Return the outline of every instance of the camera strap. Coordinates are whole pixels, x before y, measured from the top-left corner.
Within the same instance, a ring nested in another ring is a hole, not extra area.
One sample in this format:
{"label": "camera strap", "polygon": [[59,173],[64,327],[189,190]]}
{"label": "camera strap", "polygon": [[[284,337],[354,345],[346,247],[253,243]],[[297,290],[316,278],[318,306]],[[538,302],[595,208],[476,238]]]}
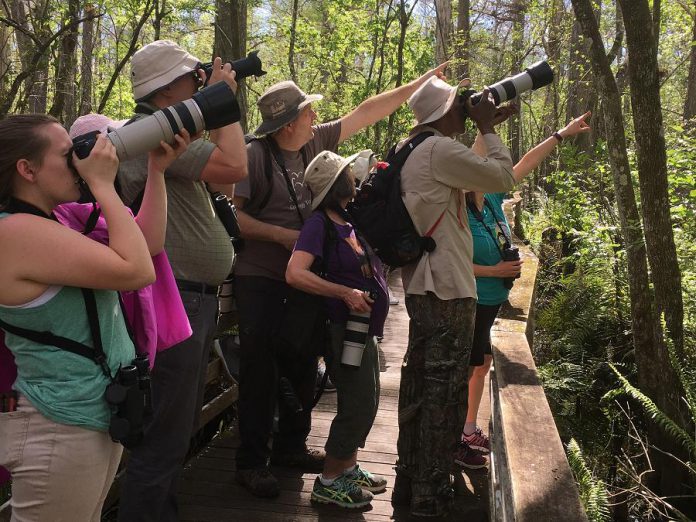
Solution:
{"label": "camera strap", "polygon": [[[503,252],[499,240],[487,224],[484,219],[482,212],[479,210],[474,202],[469,200],[467,203],[467,207],[479,222],[481,223],[492,239],[500,254],[502,260]],[[492,207],[484,195],[484,205],[487,206],[501,230],[507,245],[511,244],[509,239],[498,220]]]}
{"label": "camera strap", "polygon": [[[265,140],[268,146],[268,148],[273,158],[280,168],[283,174],[289,194],[292,200],[302,225],[304,225],[304,219],[300,210],[297,196],[288,172],[285,166],[285,162],[281,151],[274,139],[270,136],[266,136]],[[307,158],[305,149],[302,147],[299,152],[301,153],[303,168],[306,168],[307,164]],[[272,167],[270,170],[271,174],[270,185],[270,190],[272,190],[273,183],[272,176]]]}
{"label": "camera strap", "polygon": [[54,334],[48,331],[35,331],[12,325],[0,320],[0,328],[12,334],[29,340],[36,343],[55,347],[89,359],[99,366],[105,376],[113,383],[114,379],[108,366],[101,339],[96,301],[93,290],[81,288],[83,298],[87,311],[88,320],[92,337],[94,348],[74,340]]}
{"label": "camera strap", "polygon": [[[99,366],[106,377],[113,383],[113,377],[107,363],[106,355],[103,349],[98,313],[95,295],[93,289],[80,288],[85,305],[93,346],[93,348],[77,341],[54,334],[48,331],[37,331],[15,326],[0,320],[0,328],[12,334],[40,344],[52,346],[89,359]],[[9,202],[2,210],[9,213],[26,213],[57,221],[53,212],[49,215],[37,207],[21,200],[11,197]],[[128,330],[129,326],[124,313],[124,321]]]}

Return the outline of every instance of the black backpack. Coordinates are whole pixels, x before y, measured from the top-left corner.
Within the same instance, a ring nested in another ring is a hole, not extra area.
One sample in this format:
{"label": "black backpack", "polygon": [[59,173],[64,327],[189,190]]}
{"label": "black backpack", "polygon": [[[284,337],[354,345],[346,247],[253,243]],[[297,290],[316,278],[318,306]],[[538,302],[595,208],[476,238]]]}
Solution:
{"label": "black backpack", "polygon": [[434,251],[436,244],[431,235],[440,220],[423,236],[418,233],[401,197],[401,170],[411,152],[427,138],[435,134],[431,132],[424,132],[415,136],[397,152],[392,148],[387,155],[385,164],[378,164],[377,168],[369,174],[358,190],[353,202],[349,204],[348,211],[356,227],[381,260],[390,267],[400,267],[417,261],[424,253]]}

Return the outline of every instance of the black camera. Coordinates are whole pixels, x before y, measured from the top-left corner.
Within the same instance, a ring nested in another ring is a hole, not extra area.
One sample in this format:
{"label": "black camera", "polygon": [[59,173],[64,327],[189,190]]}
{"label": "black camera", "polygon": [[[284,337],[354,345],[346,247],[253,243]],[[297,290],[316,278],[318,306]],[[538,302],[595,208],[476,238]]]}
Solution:
{"label": "black camera", "polygon": [[[519,249],[517,247],[513,246],[506,242],[501,251],[501,257],[503,261],[516,261],[520,259]],[[519,274],[514,278],[504,278],[503,283],[505,288],[510,289],[512,288],[514,283],[514,279],[518,278],[521,276]]]}
{"label": "black camera", "polygon": [[226,195],[220,192],[214,192],[212,197],[216,213],[230,237],[235,250],[238,254],[243,249],[244,241],[241,236],[241,232],[237,216],[236,207]]}
{"label": "black camera", "polygon": [[[502,80],[488,87],[496,106],[517,96],[529,90],[535,90],[550,84],[553,82],[554,75],[553,71],[547,62],[543,60],[532,65],[519,74]],[[482,92],[476,92],[472,90],[466,90],[460,94],[464,102],[468,97],[474,105],[480,101]]]}
{"label": "black camera", "polygon": [[[257,57],[258,51],[252,51],[244,58],[229,62],[232,69],[236,73],[235,77],[236,81],[243,79],[252,75],[258,77],[266,74],[266,71],[262,71],[262,61]],[[213,62],[209,62],[201,65],[201,68],[206,72],[206,78],[210,79],[213,69]]]}
{"label": "black camera", "polygon": [[106,387],[105,398],[111,409],[112,414],[110,420],[109,433],[113,441],[121,443],[125,448],[131,448],[140,443],[144,434],[144,418],[151,413],[151,400],[149,363],[146,355],[140,355],[129,365],[119,368],[113,381]]}

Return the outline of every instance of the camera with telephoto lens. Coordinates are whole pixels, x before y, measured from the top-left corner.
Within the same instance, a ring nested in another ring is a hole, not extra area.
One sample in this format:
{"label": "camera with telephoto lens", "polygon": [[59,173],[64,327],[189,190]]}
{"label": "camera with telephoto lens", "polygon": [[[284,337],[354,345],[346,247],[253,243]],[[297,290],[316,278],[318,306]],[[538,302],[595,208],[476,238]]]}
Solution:
{"label": "camera with telephoto lens", "polygon": [[[506,78],[488,87],[496,106],[504,102],[512,99],[527,91],[537,89],[548,85],[553,82],[554,74],[547,61],[542,60],[526,68],[525,71],[511,77]],[[465,90],[459,95],[464,103],[469,98],[473,105],[477,104],[481,98],[482,92],[476,92],[473,90]]]}
{"label": "camera with telephoto lens", "polygon": [[[253,75],[254,76],[259,77],[266,74],[266,71],[262,71],[262,63],[258,56],[258,51],[252,51],[246,57],[234,61],[228,62],[236,74],[234,79],[237,81]],[[201,67],[205,72],[208,79],[210,78],[213,70],[213,62],[209,62],[201,65]],[[207,86],[207,79],[205,83]]]}
{"label": "camera with telephoto lens", "polygon": [[141,442],[144,432],[144,418],[151,413],[151,400],[149,363],[146,355],[140,355],[129,365],[119,368],[113,381],[106,387],[105,398],[111,409],[111,415],[109,433],[113,441],[121,443],[125,448],[132,448]]}
{"label": "camera with telephoto lens", "polygon": [[[347,318],[345,330],[343,349],[341,357],[341,364],[345,366],[356,368],[360,367],[363,354],[367,341],[371,315],[371,311],[366,312],[350,312]],[[376,300],[377,296],[376,292],[366,290],[371,300]]]}
{"label": "camera with telephoto lens", "polygon": [[[161,141],[171,144],[175,144],[175,135],[186,129],[192,137],[204,130],[213,130],[239,121],[241,115],[236,96],[225,82],[218,82],[197,92],[189,99],[157,111],[146,117],[137,120],[116,130],[109,131],[106,136],[115,147],[118,158],[122,161],[134,158],[158,147]],[[73,149],[78,158],[83,159],[87,157],[96,143],[98,130],[73,138]],[[72,168],[72,155],[68,154],[68,164]]]}
{"label": "camera with telephoto lens", "polygon": [[237,215],[236,207],[226,195],[220,192],[213,192],[212,197],[216,213],[223,225],[230,238],[236,252],[239,253],[243,249],[244,241],[241,236],[241,232]]}
{"label": "camera with telephoto lens", "polygon": [[[120,161],[131,159],[158,147],[161,141],[171,144],[175,143],[175,135],[180,133],[181,129],[186,129],[192,137],[204,130],[213,130],[239,121],[241,116],[239,105],[235,94],[226,83],[222,81],[205,87],[197,92],[189,99],[157,111],[147,117],[136,120],[118,129],[108,133],[107,137],[115,146],[117,155]],[[262,64],[255,50],[245,58],[230,62],[238,80],[252,75],[259,76],[266,74],[262,69]],[[96,143],[98,130],[73,138],[73,149],[78,158],[83,159],[87,157]],[[213,70],[213,62],[201,65],[209,79]],[[73,171],[72,154],[68,154],[68,165]],[[81,180],[81,189],[86,188]]]}
{"label": "camera with telephoto lens", "polygon": [[[501,257],[503,261],[516,261],[520,259],[519,249],[515,246],[511,246],[507,241],[501,251]],[[514,283],[514,279],[519,278],[520,276],[519,274],[513,278],[504,278],[503,283],[505,288],[510,289],[512,288]]]}

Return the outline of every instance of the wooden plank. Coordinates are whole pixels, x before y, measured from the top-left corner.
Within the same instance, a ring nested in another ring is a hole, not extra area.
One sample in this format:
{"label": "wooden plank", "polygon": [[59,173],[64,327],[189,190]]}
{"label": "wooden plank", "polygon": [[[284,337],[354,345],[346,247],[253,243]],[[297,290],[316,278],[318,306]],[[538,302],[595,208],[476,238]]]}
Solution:
{"label": "wooden plank", "polygon": [[[391,307],[383,341],[380,345],[381,371],[381,387],[379,411],[364,450],[360,450],[359,459],[366,469],[385,476],[388,483],[386,492],[376,496],[371,508],[356,511],[310,503],[311,491],[316,475],[285,468],[272,467],[272,472],[279,480],[282,494],[276,499],[261,499],[254,497],[235,482],[235,454],[240,441],[234,429],[217,438],[187,465],[180,482],[181,521],[194,521],[217,522],[229,520],[275,522],[351,521],[356,520],[381,522],[408,520],[408,509],[393,509],[390,498],[395,475],[394,466],[397,457],[396,444],[398,436],[398,399],[401,365],[408,338],[408,319],[403,301],[403,294],[399,280],[391,282],[402,304]],[[448,520],[465,520],[472,522],[484,521],[487,498],[486,470],[460,475],[457,481],[457,510]],[[325,393],[312,414],[312,431],[308,439],[308,446],[323,449],[336,411],[336,393]],[[484,415],[489,409],[487,395],[481,407],[481,418],[488,422]]]}

